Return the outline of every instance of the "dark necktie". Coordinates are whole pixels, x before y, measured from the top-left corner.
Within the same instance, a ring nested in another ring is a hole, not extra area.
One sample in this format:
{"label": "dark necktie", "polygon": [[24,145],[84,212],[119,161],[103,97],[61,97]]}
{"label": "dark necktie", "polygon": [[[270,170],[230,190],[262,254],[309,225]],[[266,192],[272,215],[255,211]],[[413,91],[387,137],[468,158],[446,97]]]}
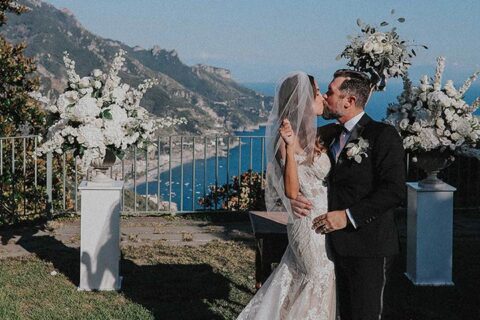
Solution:
{"label": "dark necktie", "polygon": [[340,135],[337,138],[335,144],[336,144],[335,149],[335,159],[337,160],[347,141],[350,133],[344,126],[340,125],[341,127]]}

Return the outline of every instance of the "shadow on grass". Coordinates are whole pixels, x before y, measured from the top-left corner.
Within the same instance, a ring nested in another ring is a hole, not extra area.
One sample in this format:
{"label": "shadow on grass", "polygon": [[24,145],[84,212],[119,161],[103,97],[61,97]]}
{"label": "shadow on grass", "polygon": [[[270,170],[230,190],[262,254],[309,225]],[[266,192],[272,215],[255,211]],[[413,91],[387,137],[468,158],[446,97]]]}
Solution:
{"label": "shadow on grass", "polygon": [[404,274],[406,270],[406,243],[401,241],[401,254],[397,257],[392,276],[385,292],[385,309],[388,313],[385,319],[406,320],[453,320],[480,319],[480,290],[478,285],[480,281],[480,241],[472,239],[454,239],[453,259],[453,276],[454,286],[415,286],[408,280]]}
{"label": "shadow on grass", "polygon": [[[385,293],[385,302],[388,315],[385,319],[412,320],[441,320],[480,319],[480,247],[480,238],[454,233],[453,272],[454,287],[420,287],[412,285],[404,275],[406,264],[406,252],[405,223],[404,219],[399,221],[400,227],[402,250],[395,264],[392,278]],[[238,286],[229,279],[213,270],[209,264],[172,264],[138,265],[130,259],[121,259],[121,273],[124,278],[123,293],[128,299],[145,307],[158,319],[222,319],[220,315],[210,310],[209,305],[215,300],[229,301],[229,295],[233,286]],[[0,230],[3,243],[16,235],[20,236],[18,243],[30,252],[34,253],[40,258],[53,264],[55,268],[68,277],[73,284],[78,285],[80,256],[79,250],[65,245],[51,236],[34,236],[43,227],[21,228],[16,231],[8,230]],[[239,291],[246,292],[248,288],[240,287]]]}
{"label": "shadow on grass", "polygon": [[[219,299],[228,299],[231,281],[222,275],[215,272],[209,264],[176,264],[138,265],[131,260],[122,258],[120,265],[121,274],[123,278],[122,291],[126,298],[145,307],[154,315],[155,319],[224,319],[209,309],[209,302]],[[42,227],[22,229],[21,238],[16,242],[21,246],[44,261],[52,263],[55,269],[66,276],[77,287],[79,283],[80,249],[68,247],[60,241],[51,236],[34,236]],[[3,240],[15,236],[12,232],[1,234]]]}

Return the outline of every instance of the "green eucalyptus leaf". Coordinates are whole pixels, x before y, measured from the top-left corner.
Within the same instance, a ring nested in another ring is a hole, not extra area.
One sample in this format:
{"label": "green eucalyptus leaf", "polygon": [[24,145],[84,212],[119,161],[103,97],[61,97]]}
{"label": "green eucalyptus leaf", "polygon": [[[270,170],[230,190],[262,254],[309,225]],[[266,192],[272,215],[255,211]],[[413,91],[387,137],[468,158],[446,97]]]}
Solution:
{"label": "green eucalyptus leaf", "polygon": [[402,18],[398,18],[397,21],[401,23],[405,22],[405,18],[401,17]]}
{"label": "green eucalyptus leaf", "polygon": [[110,112],[110,109],[107,109],[102,112],[102,117],[103,119],[112,120],[113,118]]}
{"label": "green eucalyptus leaf", "polygon": [[383,27],[383,26],[387,26],[388,24],[388,22],[384,21],[379,25]]}

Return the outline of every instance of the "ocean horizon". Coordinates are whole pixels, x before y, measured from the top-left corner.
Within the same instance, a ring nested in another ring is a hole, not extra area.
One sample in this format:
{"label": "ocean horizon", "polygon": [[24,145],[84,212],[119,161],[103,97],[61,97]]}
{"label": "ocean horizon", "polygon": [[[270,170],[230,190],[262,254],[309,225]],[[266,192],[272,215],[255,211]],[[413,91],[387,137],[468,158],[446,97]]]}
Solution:
{"label": "ocean horizon", "polygon": [[[396,80],[397,81],[387,84],[385,91],[379,92],[375,92],[368,103],[365,111],[375,120],[380,121],[386,116],[386,110],[389,104],[397,102],[397,98],[401,93],[403,89],[403,84]],[[241,84],[246,87],[267,96],[274,96],[275,94],[276,83],[268,82],[247,82]],[[465,100],[469,105],[478,97],[480,97],[480,84],[474,83],[467,92],[465,96]],[[328,87],[328,83],[319,83],[320,91],[325,92]],[[320,125],[328,122],[320,118],[318,123]],[[476,115],[480,115],[480,110],[477,110]],[[456,84],[457,87],[461,85]]]}

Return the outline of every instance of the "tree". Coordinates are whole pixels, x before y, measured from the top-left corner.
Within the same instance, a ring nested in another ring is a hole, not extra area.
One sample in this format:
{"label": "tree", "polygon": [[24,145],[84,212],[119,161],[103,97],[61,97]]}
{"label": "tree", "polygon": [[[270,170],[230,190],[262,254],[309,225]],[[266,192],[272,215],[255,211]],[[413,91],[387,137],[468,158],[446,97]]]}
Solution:
{"label": "tree", "polygon": [[[24,53],[26,46],[24,43],[18,44],[10,44],[4,37],[0,35],[0,137],[12,136],[27,133],[37,134],[44,130],[45,116],[37,101],[30,96],[32,92],[38,91],[39,86],[39,79],[35,76],[36,66],[34,60],[25,56]],[[20,14],[28,11],[27,7],[18,5],[15,1],[9,0],[0,0],[0,27],[6,23],[7,19],[6,12]]]}
{"label": "tree", "polygon": [[[9,137],[27,135],[42,135],[46,132],[45,125],[46,121],[44,111],[36,99],[32,98],[32,94],[39,89],[39,78],[35,75],[36,67],[34,59],[25,56],[24,52],[26,47],[25,43],[15,44],[10,43],[0,34],[0,137]],[[45,159],[37,159],[34,153],[35,139],[2,139],[0,143],[1,154],[0,197],[0,225],[14,223],[20,220],[31,219],[42,215],[46,212],[45,190],[46,180]],[[7,21],[7,13],[20,14],[28,11],[28,7],[22,6],[11,0],[0,0],[0,29]],[[53,180],[54,192],[59,193],[61,189],[61,163],[60,159],[55,159]],[[68,173],[71,173],[71,165],[68,165]],[[35,177],[35,163],[38,169]],[[71,199],[67,195],[67,203]],[[25,157],[22,156],[25,149]]]}

